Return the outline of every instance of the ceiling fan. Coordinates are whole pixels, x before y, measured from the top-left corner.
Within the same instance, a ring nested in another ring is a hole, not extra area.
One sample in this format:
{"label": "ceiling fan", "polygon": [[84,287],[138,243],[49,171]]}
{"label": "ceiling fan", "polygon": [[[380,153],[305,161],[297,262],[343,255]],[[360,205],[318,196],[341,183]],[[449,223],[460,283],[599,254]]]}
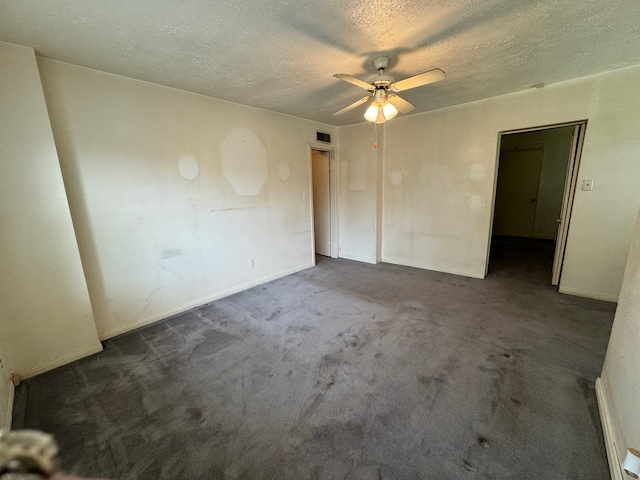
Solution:
{"label": "ceiling fan", "polygon": [[336,74],[333,76],[367,90],[369,94],[350,105],[335,113],[335,115],[341,115],[355,108],[373,98],[372,102],[364,116],[369,122],[382,123],[395,117],[398,112],[407,113],[414,109],[414,105],[394,93],[437,82],[445,78],[444,72],[437,68],[396,82],[394,78],[383,74],[390,61],[389,57],[379,57],[372,62],[379,74],[369,83],[345,73]]}

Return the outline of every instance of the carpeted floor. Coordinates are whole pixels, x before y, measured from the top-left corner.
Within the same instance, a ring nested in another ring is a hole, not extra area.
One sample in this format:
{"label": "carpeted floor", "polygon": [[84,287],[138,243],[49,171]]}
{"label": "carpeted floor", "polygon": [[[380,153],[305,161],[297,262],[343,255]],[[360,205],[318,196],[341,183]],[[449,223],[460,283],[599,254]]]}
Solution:
{"label": "carpeted floor", "polygon": [[543,243],[526,245],[495,242],[488,278],[479,280],[387,264],[371,265],[319,257],[316,267],[215,302],[106,342],[104,352],[26,381],[17,389],[13,428],[38,428],[55,434],[61,446],[63,466],[74,473],[122,479],[515,479],[603,479],[609,477],[593,384],[601,369],[616,305],[560,294],[549,285],[552,248]]}

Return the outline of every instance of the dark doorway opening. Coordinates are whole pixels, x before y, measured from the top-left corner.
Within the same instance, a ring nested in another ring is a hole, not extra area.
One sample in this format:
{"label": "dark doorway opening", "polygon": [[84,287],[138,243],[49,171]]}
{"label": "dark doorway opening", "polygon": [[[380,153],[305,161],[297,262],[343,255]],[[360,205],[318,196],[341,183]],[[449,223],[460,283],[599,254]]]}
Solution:
{"label": "dark doorway opening", "polygon": [[501,134],[489,267],[488,274],[495,274],[502,270],[531,276],[533,280],[558,285],[560,277],[575,185],[585,123],[581,123]]}

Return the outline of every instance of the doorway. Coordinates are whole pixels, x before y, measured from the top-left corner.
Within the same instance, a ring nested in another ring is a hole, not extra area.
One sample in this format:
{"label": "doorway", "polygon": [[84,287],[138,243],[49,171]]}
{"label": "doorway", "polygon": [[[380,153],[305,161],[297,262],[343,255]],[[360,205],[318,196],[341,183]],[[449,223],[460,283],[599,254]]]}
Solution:
{"label": "doorway", "polygon": [[311,149],[312,200],[315,254],[330,257],[332,252],[332,204],[331,171],[331,152],[314,149]]}
{"label": "doorway", "polygon": [[493,270],[493,266],[516,268],[520,267],[537,273],[543,281],[557,286],[560,280],[580,157],[586,122],[567,124],[501,133],[499,139],[499,152],[489,266]]}

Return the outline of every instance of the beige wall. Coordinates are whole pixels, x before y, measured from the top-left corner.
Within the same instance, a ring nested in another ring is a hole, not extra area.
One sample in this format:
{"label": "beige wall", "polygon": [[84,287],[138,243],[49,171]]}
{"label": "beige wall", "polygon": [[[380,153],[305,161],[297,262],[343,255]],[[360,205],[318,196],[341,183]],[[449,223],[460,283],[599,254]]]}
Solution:
{"label": "beige wall", "polygon": [[576,195],[560,288],[563,292],[615,301],[619,293],[635,215],[640,203],[640,191],[635,184],[640,175],[640,137],[636,134],[640,128],[640,98],[635,91],[640,79],[640,67],[634,67],[459,106],[407,117],[398,117],[385,125],[383,261],[483,278],[485,271],[492,216],[498,132],[589,119],[578,181],[594,179],[594,189],[590,192],[577,191]]}
{"label": "beige wall", "polygon": [[556,240],[559,226],[556,220],[560,218],[569,156],[571,152],[571,143],[574,129],[573,125],[568,127],[548,129],[531,132],[503,135],[501,139],[501,151],[512,151],[528,145],[543,145],[543,156],[533,233],[533,238],[551,239]]}
{"label": "beige wall", "polygon": [[[101,350],[96,331],[69,210],[33,49],[0,43],[0,102],[3,114],[0,118],[0,263],[2,270],[0,277],[0,344],[5,372],[28,377],[85,355]],[[11,390],[1,387],[0,394],[5,397]],[[0,398],[0,405],[6,405],[6,398]]]}
{"label": "beige wall", "polygon": [[[608,407],[603,416],[607,415],[610,428],[612,434],[619,461],[623,461],[628,447],[640,449],[640,415],[638,415],[638,400],[640,396],[640,377],[638,373],[640,369],[640,216],[637,222],[625,271],[624,279],[601,378],[605,398],[600,397],[601,407],[603,400]],[[616,461],[614,453],[612,460]]]}
{"label": "beige wall", "polygon": [[[329,126],[40,58],[41,74],[66,185],[100,338],[106,338],[203,303],[313,265],[310,199],[309,142],[314,142],[316,129],[335,134],[337,129]],[[200,173],[195,179],[190,176],[196,162]],[[249,259],[254,259],[255,267],[249,268]],[[186,177],[180,173],[180,159]]]}
{"label": "beige wall", "polygon": [[[11,425],[11,420],[13,400],[13,385],[10,380],[10,375],[8,370],[1,363],[0,368],[0,431],[4,429],[10,429]],[[1,342],[6,339],[0,337],[0,359],[4,359],[5,357]]]}
{"label": "beige wall", "polygon": [[371,263],[377,263],[379,244],[376,240],[378,235],[378,218],[381,213],[378,207],[378,200],[381,196],[378,186],[379,178],[378,172],[382,147],[374,149],[375,134],[374,125],[370,123],[340,127],[338,152],[340,169],[339,200],[339,257]]}

